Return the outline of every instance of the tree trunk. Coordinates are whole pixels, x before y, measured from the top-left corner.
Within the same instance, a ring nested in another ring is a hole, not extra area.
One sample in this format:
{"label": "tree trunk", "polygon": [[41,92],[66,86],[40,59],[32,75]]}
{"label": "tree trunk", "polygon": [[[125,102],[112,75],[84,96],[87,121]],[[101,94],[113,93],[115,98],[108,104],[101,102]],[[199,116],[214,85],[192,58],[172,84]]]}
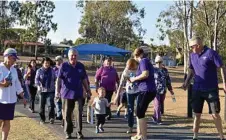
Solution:
{"label": "tree trunk", "polygon": [[191,0],[190,5],[190,31],[189,36],[190,34],[190,40],[192,38],[193,34],[193,10],[194,0]]}
{"label": "tree trunk", "polygon": [[215,15],[214,30],[214,43],[213,48],[216,52],[217,50],[217,40],[218,28],[216,27],[218,27],[219,13],[219,2],[220,1],[216,0],[216,4]]}
{"label": "tree trunk", "polygon": [[183,16],[184,21],[183,19],[184,31],[184,40],[185,38],[184,42],[185,40],[184,47],[184,73],[185,75],[188,71],[188,29],[187,14],[187,7],[186,7],[187,5],[185,0],[183,1],[184,7],[184,16],[183,14],[184,18]]}

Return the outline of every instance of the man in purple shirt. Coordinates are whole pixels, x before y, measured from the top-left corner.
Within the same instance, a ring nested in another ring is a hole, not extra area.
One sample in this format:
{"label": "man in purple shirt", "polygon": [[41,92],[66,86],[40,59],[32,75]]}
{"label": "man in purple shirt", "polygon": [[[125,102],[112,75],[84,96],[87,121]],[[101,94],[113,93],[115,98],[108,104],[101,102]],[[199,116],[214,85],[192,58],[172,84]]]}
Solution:
{"label": "man in purple shirt", "polygon": [[[61,98],[58,98],[55,103],[56,105],[56,116],[57,114],[56,119],[58,120],[62,120],[62,106],[62,102]],[[56,78],[58,75],[60,67],[63,62],[63,58],[61,56],[57,56],[56,58],[55,56],[55,62],[56,64],[53,68],[53,69],[55,72]],[[63,121],[62,121],[62,125],[63,125]]]}
{"label": "man in purple shirt", "polygon": [[204,103],[204,101],[207,101],[209,108],[209,114],[211,114],[214,120],[214,122],[219,133],[220,137],[221,140],[225,138],[224,137],[222,127],[222,123],[220,115],[219,116],[220,110],[220,104],[218,87],[217,68],[221,68],[222,80],[223,78],[224,91],[226,91],[225,78],[225,69],[224,67],[221,59],[217,52],[211,49],[206,46],[204,46],[200,37],[195,37],[190,40],[189,45],[190,45],[193,52],[190,56],[190,64],[189,68],[190,68],[187,78],[182,86],[185,90],[186,90],[194,74],[194,82],[192,96],[192,107],[195,114],[194,124],[193,128],[194,134],[193,139],[196,140],[198,139],[198,134],[200,123],[201,116]]}
{"label": "man in purple shirt", "polygon": [[[95,80],[96,85],[96,89],[97,91],[98,87],[104,87],[106,91],[106,95],[105,98],[109,101],[107,102],[111,102],[111,100],[113,93],[116,89],[116,82],[119,86],[119,78],[116,70],[112,65],[112,59],[111,57],[107,57],[104,61],[104,65],[99,68],[96,73]],[[107,119],[110,120],[111,118],[111,110],[108,106],[106,112],[108,116]]]}
{"label": "man in purple shirt", "polygon": [[57,79],[56,84],[56,92],[57,92],[56,96],[59,97],[61,96],[63,103],[65,122],[65,126],[66,139],[72,139],[71,135],[73,131],[73,127],[72,118],[71,116],[75,107],[75,103],[77,103],[76,108],[77,106],[77,109],[74,116],[76,116],[77,126],[77,136],[78,140],[83,138],[82,129],[82,110],[83,90],[83,86],[86,91],[87,95],[87,96],[91,96],[91,92],[89,86],[88,87],[87,76],[86,71],[84,65],[80,62],[77,61],[78,56],[78,52],[74,49],[69,49],[68,54],[69,62],[64,62],[61,66]]}

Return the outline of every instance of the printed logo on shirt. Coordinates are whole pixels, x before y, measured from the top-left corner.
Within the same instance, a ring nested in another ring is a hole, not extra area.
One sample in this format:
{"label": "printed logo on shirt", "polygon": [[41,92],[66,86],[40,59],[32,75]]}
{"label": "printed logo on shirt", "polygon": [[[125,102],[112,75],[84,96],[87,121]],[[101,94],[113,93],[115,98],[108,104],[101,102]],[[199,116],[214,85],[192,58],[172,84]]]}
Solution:
{"label": "printed logo on shirt", "polygon": [[202,57],[204,61],[205,60],[207,59],[207,56],[204,56]]}
{"label": "printed logo on shirt", "polygon": [[82,71],[82,69],[78,69],[79,73],[83,72]]}

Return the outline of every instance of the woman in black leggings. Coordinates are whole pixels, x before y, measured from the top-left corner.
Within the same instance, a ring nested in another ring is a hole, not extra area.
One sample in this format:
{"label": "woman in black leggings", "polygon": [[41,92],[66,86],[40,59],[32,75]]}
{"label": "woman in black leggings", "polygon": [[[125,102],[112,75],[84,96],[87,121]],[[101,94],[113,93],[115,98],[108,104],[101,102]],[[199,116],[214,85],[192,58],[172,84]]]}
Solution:
{"label": "woman in black leggings", "polygon": [[29,90],[30,96],[30,104],[29,109],[33,114],[35,111],[35,99],[37,91],[37,87],[36,89],[34,82],[37,68],[36,67],[36,62],[33,58],[29,63],[26,71],[25,72],[24,79],[25,77],[25,83],[27,86]]}
{"label": "woman in black leggings", "polygon": [[139,64],[136,74],[136,76],[130,78],[130,82],[136,82],[138,85],[138,91],[136,107],[137,125],[137,135],[136,135],[130,138],[133,140],[147,140],[147,122],[145,118],[145,114],[149,105],[150,102],[155,98],[156,94],[156,89],[154,75],[154,68],[149,59],[144,57],[144,53],[143,49],[139,48],[138,48],[133,52],[134,58]]}

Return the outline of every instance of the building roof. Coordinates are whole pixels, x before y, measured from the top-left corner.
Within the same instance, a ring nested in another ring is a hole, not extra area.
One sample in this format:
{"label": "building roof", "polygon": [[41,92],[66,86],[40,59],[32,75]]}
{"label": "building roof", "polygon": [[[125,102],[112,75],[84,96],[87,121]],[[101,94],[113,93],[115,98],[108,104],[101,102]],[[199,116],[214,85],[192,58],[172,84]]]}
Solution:
{"label": "building roof", "polygon": [[18,41],[14,40],[5,40],[4,43],[4,45],[13,45],[22,44],[28,46],[37,46],[35,45],[40,46],[44,46],[44,44],[40,42],[22,42],[22,43]]}

